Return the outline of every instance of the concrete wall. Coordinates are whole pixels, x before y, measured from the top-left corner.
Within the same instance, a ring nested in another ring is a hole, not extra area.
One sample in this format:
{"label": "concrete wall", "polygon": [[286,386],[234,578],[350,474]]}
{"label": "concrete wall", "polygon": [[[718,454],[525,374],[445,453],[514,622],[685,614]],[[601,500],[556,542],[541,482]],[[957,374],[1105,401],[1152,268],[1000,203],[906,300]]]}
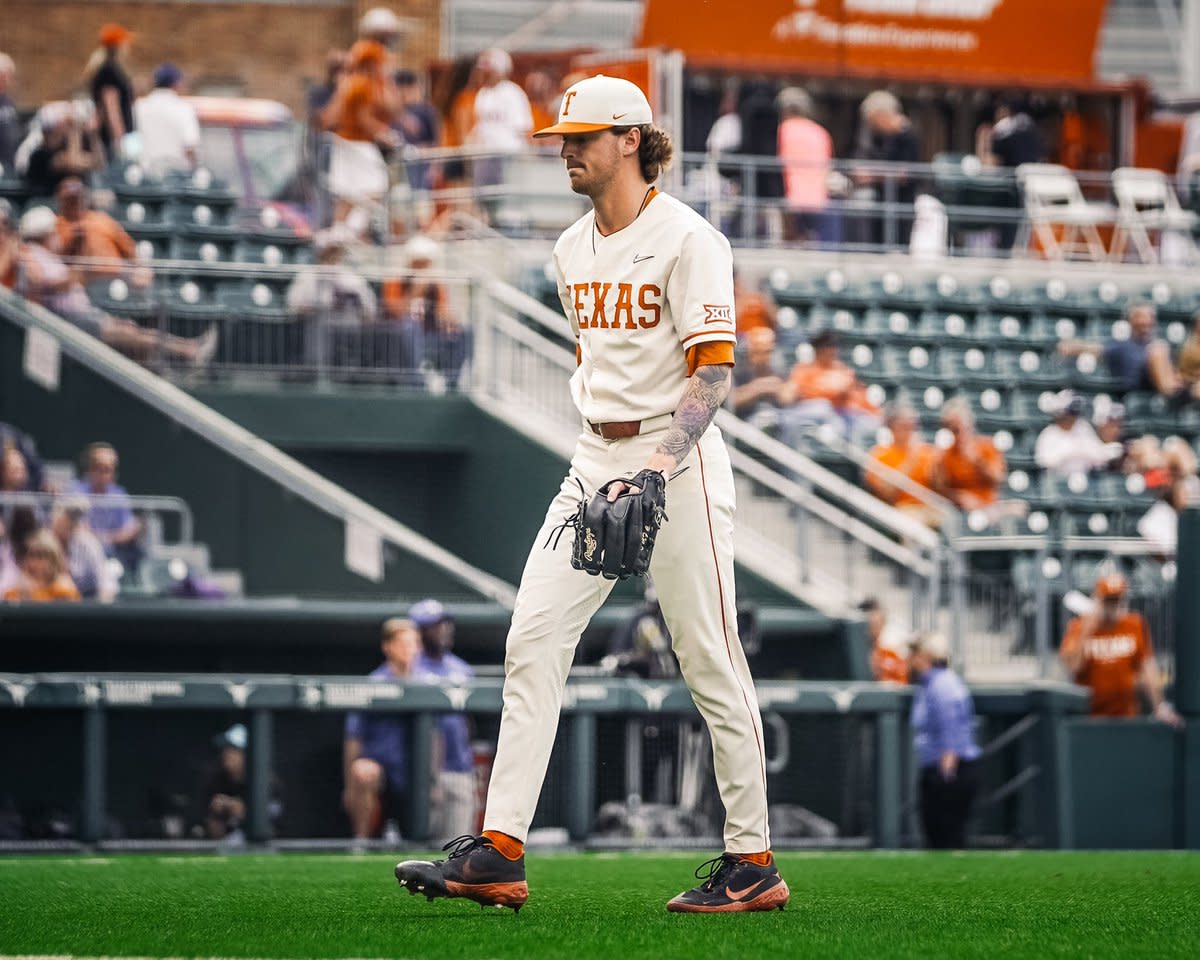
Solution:
{"label": "concrete wall", "polygon": [[138,89],[148,88],[154,65],[167,60],[177,63],[189,78],[195,93],[219,86],[221,92],[281,100],[302,116],[307,85],[323,77],[325,53],[332,47],[344,48],[353,42],[360,13],[373,6],[388,6],[413,24],[403,59],[405,65],[422,68],[438,54],[440,18],[439,0],[256,0],[226,0],[219,2],[172,0],[125,0],[121,2],[95,2],[91,0],[4,0],[0,47],[16,60],[18,75],[13,95],[20,109],[32,108],[48,100],[68,98],[79,89],[82,69],[96,45],[99,26],[115,20],[138,34],[129,52],[129,69]]}

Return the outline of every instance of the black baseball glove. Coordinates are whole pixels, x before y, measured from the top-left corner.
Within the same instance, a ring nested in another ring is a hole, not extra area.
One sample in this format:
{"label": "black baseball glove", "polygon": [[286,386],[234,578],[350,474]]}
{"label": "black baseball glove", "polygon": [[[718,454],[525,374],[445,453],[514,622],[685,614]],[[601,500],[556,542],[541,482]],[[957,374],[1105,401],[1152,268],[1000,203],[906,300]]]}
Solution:
{"label": "black baseball glove", "polygon": [[[665,493],[666,479],[661,472],[646,469],[631,479],[619,478],[602,485],[589,501],[582,501],[572,521],[575,534],[571,560],[573,567],[593,575],[602,575],[607,579],[625,579],[631,576],[643,576],[647,573],[657,534],[665,520]],[[611,503],[607,499],[610,488],[617,482],[625,483],[628,488]]]}

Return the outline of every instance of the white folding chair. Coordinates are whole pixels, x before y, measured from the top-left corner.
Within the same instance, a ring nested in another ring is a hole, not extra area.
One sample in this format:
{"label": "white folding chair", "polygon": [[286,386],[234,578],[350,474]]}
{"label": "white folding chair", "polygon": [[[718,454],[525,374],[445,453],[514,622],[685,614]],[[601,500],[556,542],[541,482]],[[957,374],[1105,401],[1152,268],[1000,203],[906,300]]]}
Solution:
{"label": "white folding chair", "polygon": [[1100,224],[1113,222],[1114,216],[1110,205],[1086,202],[1076,178],[1068,168],[1051,164],[1023,164],[1017,167],[1016,174],[1023,198],[1026,216],[1016,246],[1028,250],[1035,237],[1047,257],[1057,260],[1082,254],[1095,261],[1106,260],[1107,252],[1097,228]]}
{"label": "white folding chair", "polygon": [[1185,258],[1190,261],[1197,251],[1191,234],[1199,219],[1195,213],[1182,208],[1164,173],[1158,170],[1125,167],[1116,169],[1112,175],[1113,191],[1117,201],[1117,223],[1113,238],[1111,256],[1118,261],[1123,259],[1130,240],[1141,263],[1158,263],[1161,251],[1152,243],[1151,232],[1159,233],[1159,247],[1163,246],[1163,238],[1170,234],[1183,239]]}

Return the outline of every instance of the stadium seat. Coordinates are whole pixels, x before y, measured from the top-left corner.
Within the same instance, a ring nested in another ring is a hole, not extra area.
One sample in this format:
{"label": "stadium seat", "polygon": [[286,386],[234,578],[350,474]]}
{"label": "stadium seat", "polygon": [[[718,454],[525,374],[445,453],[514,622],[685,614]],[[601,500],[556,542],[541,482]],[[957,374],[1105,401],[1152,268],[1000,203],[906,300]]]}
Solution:
{"label": "stadium seat", "polygon": [[1108,205],[1091,203],[1085,200],[1075,176],[1067,167],[1051,164],[1022,164],[1017,168],[1016,175],[1023,199],[1026,217],[1020,229],[1016,248],[1031,251],[1036,240],[1038,248],[1051,259],[1060,260],[1082,254],[1097,262],[1104,261],[1108,256],[1097,227],[1113,221],[1114,213]]}
{"label": "stadium seat", "polygon": [[[1159,170],[1122,167],[1113,171],[1111,181],[1117,204],[1117,221],[1113,236],[1111,254],[1114,260],[1121,261],[1129,250],[1135,253],[1141,263],[1158,263],[1162,257],[1162,246],[1174,243],[1179,247],[1177,257],[1188,262],[1194,262],[1196,254],[1192,233],[1200,219],[1196,213],[1182,208],[1164,173]],[[1159,235],[1159,247],[1152,242],[1151,232]]]}

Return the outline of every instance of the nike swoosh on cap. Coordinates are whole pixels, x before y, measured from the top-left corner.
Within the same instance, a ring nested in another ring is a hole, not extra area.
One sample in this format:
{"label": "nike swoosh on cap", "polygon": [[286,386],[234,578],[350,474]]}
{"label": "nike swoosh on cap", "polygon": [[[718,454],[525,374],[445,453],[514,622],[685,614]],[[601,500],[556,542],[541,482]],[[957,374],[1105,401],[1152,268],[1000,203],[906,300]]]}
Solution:
{"label": "nike swoosh on cap", "polygon": [[635,255],[633,259],[633,263],[636,264],[654,258],[654,255]]}
{"label": "nike swoosh on cap", "polygon": [[622,119],[628,113],[623,113],[619,114],[613,114],[612,117],[613,121]]}

